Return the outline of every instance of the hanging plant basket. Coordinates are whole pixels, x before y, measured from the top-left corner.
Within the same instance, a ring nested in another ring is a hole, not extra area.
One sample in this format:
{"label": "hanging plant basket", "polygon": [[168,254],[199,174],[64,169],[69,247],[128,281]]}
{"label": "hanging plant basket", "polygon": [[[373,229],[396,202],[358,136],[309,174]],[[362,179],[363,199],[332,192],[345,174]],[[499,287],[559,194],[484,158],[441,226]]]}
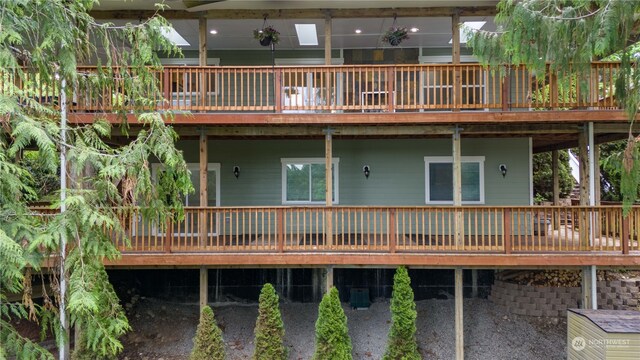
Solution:
{"label": "hanging plant basket", "polygon": [[262,29],[258,29],[254,30],[253,34],[255,39],[257,39],[262,46],[268,46],[272,44],[277,44],[279,41],[279,37],[280,33],[277,30],[270,26],[267,26]]}
{"label": "hanging plant basket", "polygon": [[404,40],[409,38],[407,28],[403,27],[398,27],[392,26],[383,36],[382,40],[388,43],[392,46],[397,46]]}

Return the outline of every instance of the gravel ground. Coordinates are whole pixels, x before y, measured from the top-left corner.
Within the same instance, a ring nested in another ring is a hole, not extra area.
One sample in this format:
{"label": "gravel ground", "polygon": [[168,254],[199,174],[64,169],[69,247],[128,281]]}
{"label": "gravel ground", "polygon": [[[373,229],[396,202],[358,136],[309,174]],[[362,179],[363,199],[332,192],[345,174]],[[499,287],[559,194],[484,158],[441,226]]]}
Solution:
{"label": "gravel ground", "polygon": [[[465,347],[465,359],[515,359],[530,360],[565,359],[566,323],[553,319],[537,319],[508,314],[496,308],[490,301],[482,299],[464,299]],[[156,359],[171,360],[188,358],[198,319],[198,305],[173,303],[150,299],[142,299],[129,316],[133,331],[123,338],[125,350],[120,359]],[[420,351],[425,359],[453,359],[455,354],[454,323],[454,300],[426,300],[417,302],[418,317],[417,334]],[[354,310],[344,305],[352,341],[354,359],[380,359],[383,354],[390,322],[389,300],[378,300],[367,310]],[[228,359],[250,359],[253,352],[253,330],[257,313],[257,304],[215,304],[214,312],[221,327],[227,348]],[[317,313],[317,304],[307,303],[282,303],[281,307],[286,335],[286,343],[290,350],[290,359],[310,359],[314,350],[314,330]]]}

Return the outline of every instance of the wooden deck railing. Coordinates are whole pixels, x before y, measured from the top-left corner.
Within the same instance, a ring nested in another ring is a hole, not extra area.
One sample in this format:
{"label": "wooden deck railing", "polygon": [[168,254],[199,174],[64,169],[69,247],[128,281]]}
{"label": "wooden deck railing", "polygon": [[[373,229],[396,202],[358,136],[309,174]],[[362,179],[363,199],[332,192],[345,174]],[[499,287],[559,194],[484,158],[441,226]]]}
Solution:
{"label": "wooden deck railing", "polygon": [[[114,239],[120,250],[127,252],[333,252],[372,252],[393,253],[398,252],[451,253],[455,252],[478,253],[559,253],[610,252],[624,254],[640,251],[640,207],[633,209],[628,217],[624,219],[621,207],[611,206],[589,207],[543,207],[537,206],[515,207],[371,207],[338,206],[334,207],[240,207],[186,208],[183,220],[168,219],[163,221],[166,226],[160,226],[160,221],[143,221],[135,209],[121,219],[131,246],[122,238]],[[456,221],[462,222],[458,227]]]}
{"label": "wooden deck railing", "polygon": [[[243,66],[193,66],[167,67],[155,73],[160,91],[152,93],[150,88],[146,95],[155,100],[145,108],[201,112],[269,112],[284,113],[325,112],[371,112],[420,111],[464,109],[498,109],[525,108],[533,110],[554,109],[593,108],[608,109],[617,107],[614,96],[616,76],[620,63],[597,63],[592,64],[590,74],[581,78],[563,73],[552,73],[549,69],[543,74],[536,74],[522,67],[505,67],[494,69],[475,64],[376,65],[247,67]],[[70,110],[76,112],[108,112],[133,106],[135,96],[121,92],[122,85],[97,90],[86,85],[97,69],[93,67],[80,67],[82,82],[76,85]],[[0,92],[9,93],[13,84],[27,90],[28,97],[42,103],[57,103],[58,89],[55,82],[32,76],[19,80],[13,73],[0,73]]]}

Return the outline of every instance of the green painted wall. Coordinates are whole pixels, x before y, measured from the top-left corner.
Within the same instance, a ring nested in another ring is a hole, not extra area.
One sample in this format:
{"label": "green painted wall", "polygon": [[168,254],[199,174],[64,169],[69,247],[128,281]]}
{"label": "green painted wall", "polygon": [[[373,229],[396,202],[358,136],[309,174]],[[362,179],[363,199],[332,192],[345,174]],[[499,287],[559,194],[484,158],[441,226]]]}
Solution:
{"label": "green painted wall", "polygon": [[[339,157],[339,205],[425,205],[425,156],[451,156],[451,139],[353,140],[334,139],[334,157]],[[221,164],[221,206],[281,205],[281,158],[324,157],[324,140],[220,140],[210,139],[209,144],[209,162]],[[529,155],[527,138],[495,139],[468,139],[462,138],[462,156],[485,156],[485,205],[529,205]],[[184,152],[187,162],[198,162],[198,141],[181,141],[178,145]],[[370,165],[371,175],[367,180],[362,173],[363,165]],[[507,176],[503,178],[498,169],[503,162],[508,168]],[[237,180],[232,173],[233,166],[240,166],[240,175]]]}

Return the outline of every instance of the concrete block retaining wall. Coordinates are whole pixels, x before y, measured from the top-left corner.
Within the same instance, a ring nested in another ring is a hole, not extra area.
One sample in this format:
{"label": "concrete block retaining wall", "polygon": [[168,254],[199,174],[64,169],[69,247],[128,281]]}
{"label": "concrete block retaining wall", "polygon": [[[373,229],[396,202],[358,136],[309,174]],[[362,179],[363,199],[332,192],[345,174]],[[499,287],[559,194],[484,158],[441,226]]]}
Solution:
{"label": "concrete block retaining wall", "polygon": [[[516,284],[495,280],[489,299],[495,304],[514,314],[532,316],[565,317],[568,308],[575,308],[580,307],[581,287],[544,287]],[[617,280],[615,281],[597,281],[598,308],[602,309],[625,310],[640,310],[640,280]]]}

